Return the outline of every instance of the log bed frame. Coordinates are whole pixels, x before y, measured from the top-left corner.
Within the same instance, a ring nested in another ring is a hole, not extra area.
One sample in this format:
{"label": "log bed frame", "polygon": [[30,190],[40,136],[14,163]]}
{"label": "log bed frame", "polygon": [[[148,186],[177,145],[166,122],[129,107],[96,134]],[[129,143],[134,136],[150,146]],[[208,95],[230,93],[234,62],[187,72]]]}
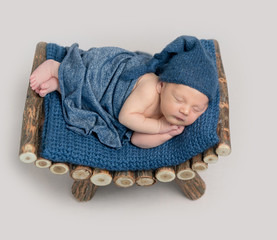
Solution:
{"label": "log bed frame", "polygon": [[[107,185],[112,182],[120,187],[129,187],[136,183],[138,186],[150,186],[154,184],[158,181],[163,182],[169,182],[175,180],[187,198],[194,200],[198,199],[204,194],[206,186],[204,182],[197,172],[199,172],[207,169],[209,164],[217,162],[219,156],[228,156],[231,152],[229,121],[229,106],[227,82],[221,58],[218,42],[214,40],[219,81],[220,91],[220,111],[217,132],[220,140],[217,145],[209,149],[187,161],[177,166],[165,167],[153,170],[143,171],[131,171],[113,172],[102,169],[63,163],[55,163],[48,159],[42,158],[39,153],[44,116],[43,105],[43,99],[29,87],[28,88],[23,117],[19,156],[20,160],[26,163],[33,163],[39,168],[49,168],[52,173],[57,174],[64,174],[68,172],[74,180],[72,187],[72,193],[77,200],[82,201],[87,201],[91,199],[98,187]],[[37,44],[33,63],[32,72],[46,59],[46,42],[41,42]]]}

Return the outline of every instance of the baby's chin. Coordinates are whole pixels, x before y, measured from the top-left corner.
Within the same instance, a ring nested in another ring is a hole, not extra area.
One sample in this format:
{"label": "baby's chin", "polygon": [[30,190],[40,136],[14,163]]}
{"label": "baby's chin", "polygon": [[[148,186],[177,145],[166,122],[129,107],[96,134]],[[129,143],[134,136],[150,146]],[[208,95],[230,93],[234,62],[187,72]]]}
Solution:
{"label": "baby's chin", "polygon": [[181,126],[186,126],[190,124],[187,124],[186,120],[179,119],[173,116],[167,118],[166,116],[166,120],[171,124]]}

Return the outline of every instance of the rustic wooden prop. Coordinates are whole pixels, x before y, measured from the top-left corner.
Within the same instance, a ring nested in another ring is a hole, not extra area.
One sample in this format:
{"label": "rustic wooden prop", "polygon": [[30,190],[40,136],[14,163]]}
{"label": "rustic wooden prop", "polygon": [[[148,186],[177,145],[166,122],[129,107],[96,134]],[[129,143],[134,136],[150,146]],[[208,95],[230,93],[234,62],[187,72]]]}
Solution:
{"label": "rustic wooden prop", "polygon": [[69,165],[64,163],[53,163],[50,167],[50,171],[55,174],[61,175],[66,174],[69,170]]}
{"label": "rustic wooden prop", "polygon": [[90,179],[92,183],[98,186],[104,186],[109,185],[112,181],[113,178],[112,173],[109,172],[109,171],[97,168],[96,167],[93,171],[92,175]]}
{"label": "rustic wooden prop", "polygon": [[147,170],[149,171],[136,171],[136,184],[139,186],[150,186],[156,183],[156,179],[155,178],[152,170]]}
{"label": "rustic wooden prop", "polygon": [[132,186],[135,182],[135,173],[132,171],[121,171],[119,172],[115,172],[113,178],[114,183],[118,186],[121,187],[128,187]]}
{"label": "rustic wooden prop", "polygon": [[97,186],[96,186],[88,179],[84,180],[75,181],[72,186],[72,193],[77,200],[82,201],[88,201],[92,198],[95,193],[97,189]]}
{"label": "rustic wooden prop", "polygon": [[155,175],[156,179],[160,181],[161,182],[170,182],[174,180],[176,176],[174,167],[163,167],[158,169],[157,169],[155,173]]}
{"label": "rustic wooden prop", "polygon": [[[20,150],[19,154],[20,160],[26,163],[30,163],[36,161],[38,156],[39,134],[39,125],[42,123],[41,119],[43,116],[43,112],[42,114],[43,108],[42,106],[43,102],[43,98],[38,97],[37,93],[30,88],[29,86],[27,91],[27,95],[25,105],[23,116],[22,129],[21,135]],[[32,72],[46,59],[46,43],[38,43],[35,54],[33,63]]]}
{"label": "rustic wooden prop", "polygon": [[199,173],[195,173],[195,177],[189,180],[181,180],[177,178],[175,180],[180,187],[184,193],[186,197],[192,200],[195,200],[199,198],[204,194],[206,187],[204,182],[198,174]]}
{"label": "rustic wooden prop", "polygon": [[176,167],[177,177],[178,179],[183,180],[189,180],[195,177],[195,172],[191,169],[190,165],[190,161],[191,160],[187,161],[181,164]]}
{"label": "rustic wooden prop", "polygon": [[218,155],[215,151],[214,147],[212,147],[210,148],[205,151],[204,150],[203,157],[203,161],[206,163],[216,163],[218,159]]}
{"label": "rustic wooden prop", "polygon": [[[218,42],[214,40],[215,45],[217,66],[219,79],[220,93],[220,111],[217,132],[220,140],[218,145],[209,149],[187,161],[176,166],[164,167],[157,169],[142,171],[111,172],[107,170],[85,166],[81,166],[65,163],[54,163],[49,159],[45,159],[39,156],[41,136],[44,118],[43,103],[43,99],[29,87],[28,88],[23,117],[19,156],[20,160],[26,163],[30,163],[34,162],[38,168],[49,168],[52,173],[61,175],[69,172],[71,177],[75,180],[72,186],[72,193],[77,200],[82,201],[87,201],[91,199],[99,186],[106,186],[113,182],[120,187],[130,187],[135,183],[140,186],[150,186],[154,184],[158,181],[163,182],[169,182],[175,180],[187,198],[194,200],[199,198],[204,194],[206,185],[197,172],[208,169],[208,164],[217,162],[219,156],[226,156],[231,153],[231,149],[229,123],[229,105],[227,84],[220,53]],[[40,41],[37,45],[33,63],[32,72],[46,59],[46,43]]]}
{"label": "rustic wooden prop", "polygon": [[208,168],[208,164],[207,163],[203,161],[203,157],[201,152],[200,154],[199,154],[195,156],[191,159],[192,170],[197,171],[202,171],[207,169]]}
{"label": "rustic wooden prop", "polygon": [[85,180],[90,178],[92,174],[92,169],[90,167],[84,166],[80,166],[72,164],[70,166],[70,176],[75,180]]}
{"label": "rustic wooden prop", "polygon": [[216,149],[216,153],[221,156],[226,156],[230,154],[231,152],[230,134],[229,121],[229,101],[227,83],[226,76],[224,70],[222,61],[218,42],[214,39],[214,43],[216,51],[216,60],[218,72],[219,81],[220,93],[220,102],[219,106],[220,108],[220,112],[218,126],[218,134],[220,141]]}
{"label": "rustic wooden prop", "polygon": [[52,164],[52,161],[42,158],[39,158],[39,159],[35,161],[35,165],[39,168],[50,168]]}

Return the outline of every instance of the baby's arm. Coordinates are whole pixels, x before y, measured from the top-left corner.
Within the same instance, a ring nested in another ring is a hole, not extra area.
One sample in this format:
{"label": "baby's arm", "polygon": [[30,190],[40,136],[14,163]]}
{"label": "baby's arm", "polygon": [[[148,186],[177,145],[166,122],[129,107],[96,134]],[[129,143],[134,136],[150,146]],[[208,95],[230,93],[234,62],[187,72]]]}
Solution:
{"label": "baby's arm", "polygon": [[156,81],[150,81],[145,81],[138,85],[135,90],[131,93],[123,105],[122,109],[120,111],[118,119],[120,123],[132,130],[136,132],[143,133],[152,134],[165,133],[178,128],[176,125],[172,125],[167,122],[163,116],[159,119],[155,119],[150,117],[145,117],[144,113],[154,102],[157,96],[156,87]]}
{"label": "baby's arm", "polygon": [[170,124],[166,121],[164,117],[162,117],[159,119],[157,119],[146,117],[141,113],[137,112],[129,112],[127,115],[121,114],[119,119],[120,123],[132,130],[136,132],[150,134],[155,134],[166,133],[172,130],[174,130],[178,128],[178,126]]}
{"label": "baby's arm", "polygon": [[142,133],[134,132],[131,139],[132,144],[133,144],[138,147],[143,148],[152,148],[160,145],[169,140],[173,137],[182,133],[184,129],[184,126],[178,126],[178,129],[170,131],[171,132],[160,134],[146,134]]}

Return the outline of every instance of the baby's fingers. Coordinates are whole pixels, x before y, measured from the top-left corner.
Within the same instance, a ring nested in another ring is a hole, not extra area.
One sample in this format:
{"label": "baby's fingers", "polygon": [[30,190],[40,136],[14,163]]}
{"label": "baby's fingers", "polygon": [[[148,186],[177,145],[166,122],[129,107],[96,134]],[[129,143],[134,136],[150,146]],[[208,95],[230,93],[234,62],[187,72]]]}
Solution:
{"label": "baby's fingers", "polygon": [[182,133],[183,132],[185,127],[183,126],[179,126],[179,128],[177,130],[178,133]]}
{"label": "baby's fingers", "polygon": [[177,126],[177,129],[172,130],[168,133],[172,136],[175,136],[181,134],[183,132],[184,128],[184,126]]}
{"label": "baby's fingers", "polygon": [[177,125],[171,125],[170,130],[178,130],[179,128],[179,126]]}

